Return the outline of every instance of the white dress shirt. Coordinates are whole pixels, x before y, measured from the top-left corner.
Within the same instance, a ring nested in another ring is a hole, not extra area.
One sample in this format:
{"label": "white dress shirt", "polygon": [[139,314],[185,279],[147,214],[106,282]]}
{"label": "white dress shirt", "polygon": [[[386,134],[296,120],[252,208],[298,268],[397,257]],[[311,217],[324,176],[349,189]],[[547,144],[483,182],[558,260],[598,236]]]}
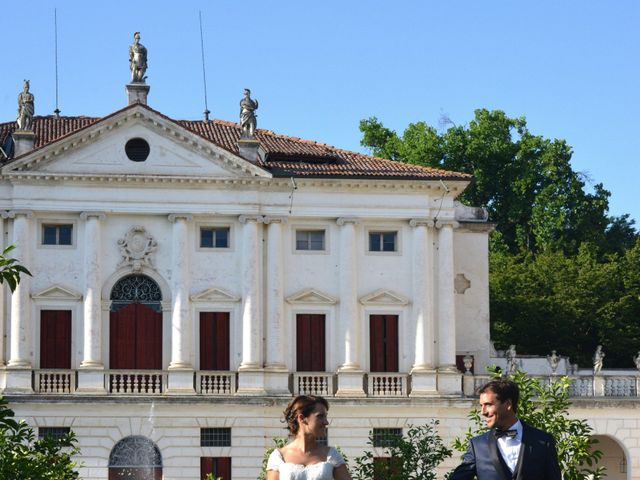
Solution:
{"label": "white dress shirt", "polygon": [[497,439],[498,447],[502,456],[502,457],[513,474],[517,465],[522,441],[523,429],[522,424],[518,419],[515,424],[510,427],[509,430],[516,430],[516,435],[513,439],[506,436]]}

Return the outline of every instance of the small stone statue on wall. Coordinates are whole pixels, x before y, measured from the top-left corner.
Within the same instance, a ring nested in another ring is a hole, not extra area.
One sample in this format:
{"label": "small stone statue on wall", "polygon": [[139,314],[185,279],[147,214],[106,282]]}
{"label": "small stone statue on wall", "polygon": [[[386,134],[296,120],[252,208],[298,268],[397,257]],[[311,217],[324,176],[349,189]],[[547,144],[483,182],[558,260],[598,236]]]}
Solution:
{"label": "small stone statue on wall", "polygon": [[250,89],[244,89],[244,97],[240,102],[240,122],[242,130],[241,138],[252,139],[254,138],[255,131],[257,127],[257,123],[255,111],[258,107],[258,101],[250,98]]}
{"label": "small stone statue on wall", "polygon": [[559,364],[561,357],[556,354],[556,350],[552,350],[551,355],[548,355],[547,358],[549,364],[553,375],[554,374],[555,374]]}
{"label": "small stone statue on wall", "polygon": [[143,45],[139,43],[140,37],[140,32],[134,32],[134,42],[129,47],[129,55],[131,75],[131,83],[145,83],[145,75],[147,67],[147,49]]}
{"label": "small stone statue on wall", "polygon": [[29,92],[30,85],[29,80],[24,80],[24,90],[18,95],[18,114],[17,118],[18,130],[23,131],[31,131],[32,129],[33,118],[35,110],[34,103],[34,95]]}
{"label": "small stone statue on wall", "polygon": [[640,350],[637,355],[634,358],[633,356],[633,360],[637,369],[640,371]]}
{"label": "small stone statue on wall", "polygon": [[517,369],[516,356],[517,355],[515,345],[510,345],[509,349],[505,353],[507,361],[507,374],[511,374],[515,373]]}
{"label": "small stone statue on wall", "polygon": [[602,346],[598,345],[594,354],[593,359],[593,369],[594,375],[598,375],[601,371],[603,366],[603,360],[605,356],[605,354],[602,350]]}

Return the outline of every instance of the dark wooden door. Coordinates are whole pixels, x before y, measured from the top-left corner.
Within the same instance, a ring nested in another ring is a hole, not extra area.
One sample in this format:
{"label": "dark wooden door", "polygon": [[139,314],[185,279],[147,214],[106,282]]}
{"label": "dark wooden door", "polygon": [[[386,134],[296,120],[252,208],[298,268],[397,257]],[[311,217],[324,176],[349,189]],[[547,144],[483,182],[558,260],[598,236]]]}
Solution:
{"label": "dark wooden door", "polygon": [[162,314],[150,306],[138,303],[132,303],[110,313],[110,369],[149,369],[158,370],[162,369]]}
{"label": "dark wooden door", "polygon": [[296,337],[297,371],[325,372],[325,315],[317,314],[300,314],[296,316]]}
{"label": "dark wooden door", "polygon": [[71,369],[71,311],[67,310],[42,310],[40,314],[40,369]]}
{"label": "dark wooden door", "polygon": [[370,372],[398,372],[398,315],[370,315]]}
{"label": "dark wooden door", "polygon": [[228,371],[230,368],[230,356],[229,345],[230,341],[229,318],[229,312],[200,312],[200,370],[215,370]]}
{"label": "dark wooden door", "polygon": [[205,479],[207,474],[212,474],[214,479],[220,477],[224,480],[231,480],[231,457],[201,457],[201,480]]}

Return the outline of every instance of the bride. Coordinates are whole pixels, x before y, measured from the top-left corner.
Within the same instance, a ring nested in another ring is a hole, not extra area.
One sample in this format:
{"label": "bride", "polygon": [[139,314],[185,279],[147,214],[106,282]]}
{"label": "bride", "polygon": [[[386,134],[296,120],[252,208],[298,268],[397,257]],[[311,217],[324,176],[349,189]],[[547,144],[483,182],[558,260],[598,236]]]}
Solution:
{"label": "bride", "polygon": [[328,421],[327,413],[329,408],[327,400],[319,396],[300,395],[294,398],[289,404],[284,412],[287,428],[294,439],[284,447],[273,451],[269,458],[267,466],[267,480],[351,480],[350,476],[342,456],[334,447],[323,446],[318,444],[316,439],[326,437]]}

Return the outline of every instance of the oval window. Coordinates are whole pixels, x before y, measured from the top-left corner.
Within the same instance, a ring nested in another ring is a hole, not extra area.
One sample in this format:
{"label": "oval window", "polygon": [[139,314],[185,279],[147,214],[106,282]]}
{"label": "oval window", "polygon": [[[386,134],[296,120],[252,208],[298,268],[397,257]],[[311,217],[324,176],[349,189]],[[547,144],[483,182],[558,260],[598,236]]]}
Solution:
{"label": "oval window", "polygon": [[132,161],[141,162],[146,160],[150,152],[150,147],[147,141],[141,138],[133,138],[128,141],[125,146],[125,151],[128,158]]}

